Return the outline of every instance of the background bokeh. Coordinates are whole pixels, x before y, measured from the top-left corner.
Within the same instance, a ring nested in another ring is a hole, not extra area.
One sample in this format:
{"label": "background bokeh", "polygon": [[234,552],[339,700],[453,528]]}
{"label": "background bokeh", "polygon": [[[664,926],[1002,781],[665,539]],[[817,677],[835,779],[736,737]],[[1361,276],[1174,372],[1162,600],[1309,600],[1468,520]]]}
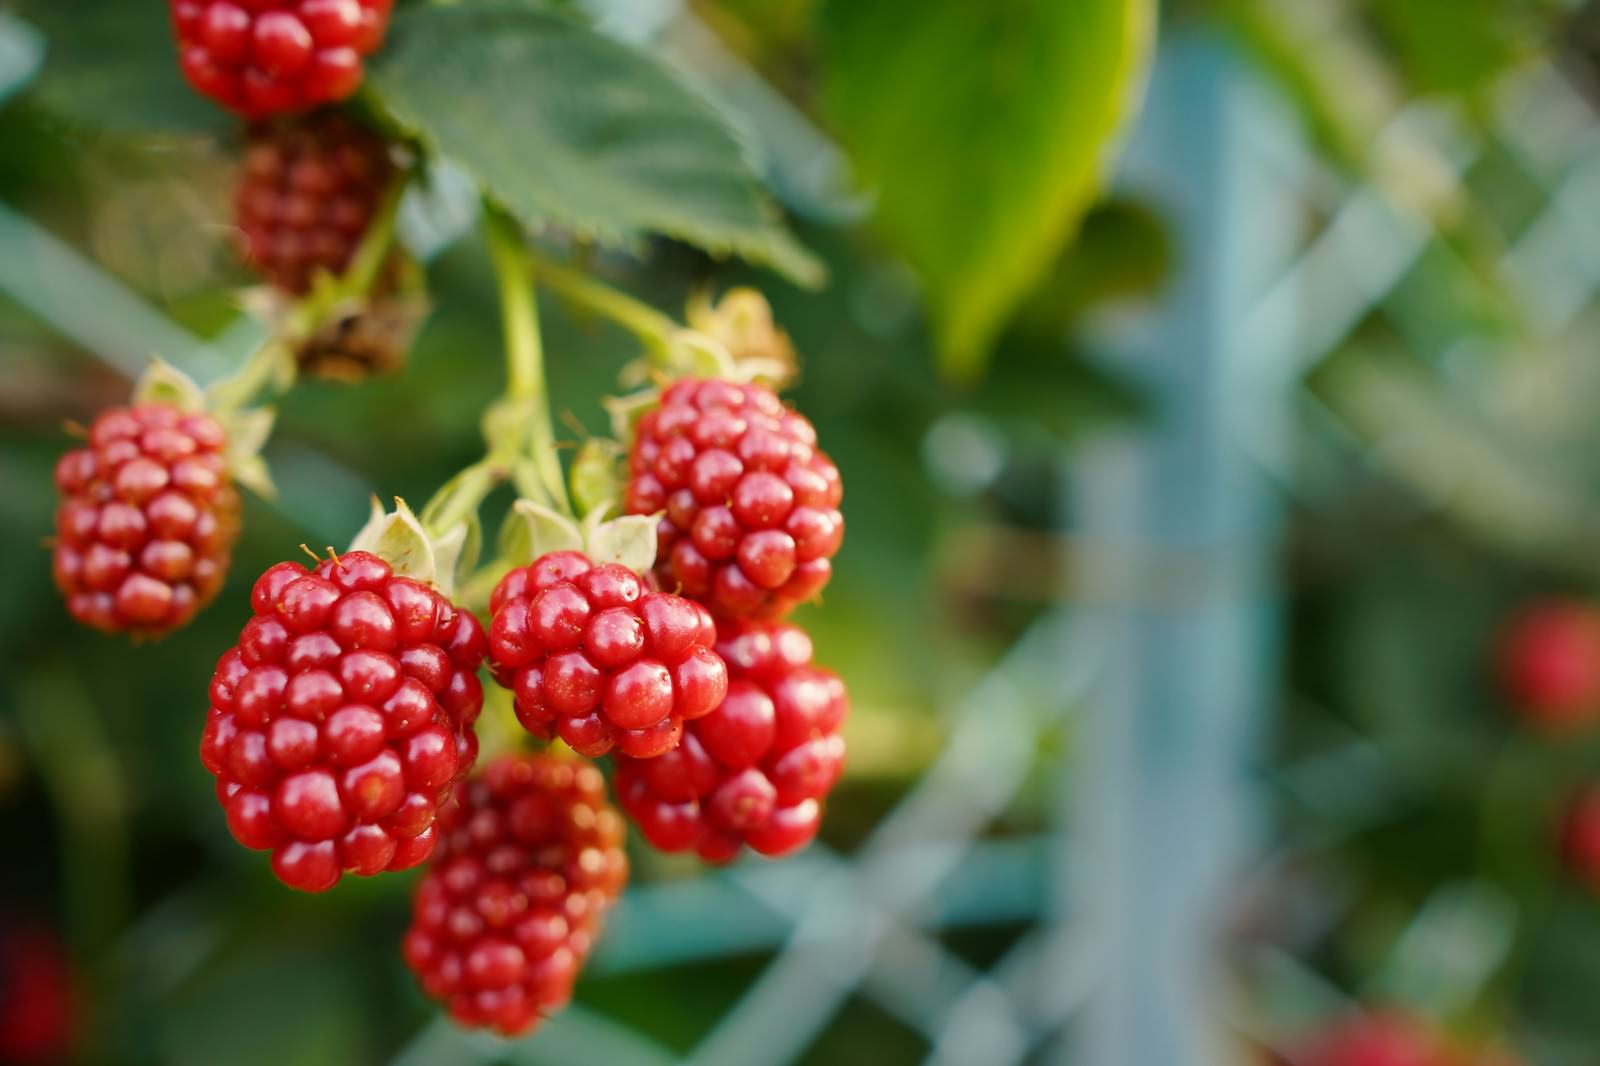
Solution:
{"label": "background bokeh", "polygon": [[[74,87],[47,74],[87,49],[167,47],[163,4],[149,7],[147,38],[0,10],[0,945],[35,929],[62,944],[71,975],[72,1062],[132,1064],[1073,1062],[1081,1066],[1291,1062],[1302,1035],[1363,1005],[1405,1009],[1466,1041],[1507,1045],[1532,1066],[1600,1063],[1600,900],[1562,871],[1557,825],[1572,793],[1600,771],[1600,740],[1530,731],[1495,682],[1495,639],[1523,604],[1552,595],[1587,597],[1600,576],[1600,10],[1574,0],[1240,0],[1165,4],[1152,77],[1113,174],[1075,240],[1006,303],[986,365],[964,342],[948,287],[992,285],[940,260],[1003,208],[977,203],[970,218],[934,169],[926,193],[886,204],[852,189],[843,143],[882,118],[828,65],[879,40],[887,66],[915,70],[925,48],[926,108],[950,107],[967,69],[1029,71],[1015,33],[955,43],[954,90],[939,81],[951,42],[907,30],[922,5],[864,2],[880,35],[839,40],[838,4],[707,1],[584,5],[620,33],[695,70],[743,121],[762,129],[767,175],[830,282],[815,292],[667,241],[591,262],[612,283],[677,314],[695,285],[758,285],[805,360],[792,401],[814,421],[847,486],[848,537],[824,606],[804,609],[819,659],[851,685],[850,761],[815,848],[782,864],[747,859],[726,872],[633,848],[634,884],[570,1011],[514,1046],[454,1033],[415,989],[397,954],[410,876],[348,881],[320,898],[287,892],[227,835],[196,752],[213,661],[248,615],[248,588],[300,544],[345,544],[374,492],[419,500],[482,450],[476,420],[502,383],[498,315],[483,248],[446,184],[429,212],[416,205],[410,235],[428,253],[434,309],[404,373],[354,386],[304,382],[282,404],[268,453],[280,497],[247,500],[245,533],[224,595],[193,626],[158,643],[131,645],[74,626],[51,585],[45,537],[64,426],[121,400],[151,348],[202,378],[217,376],[259,338],[237,309],[240,270],[227,231],[236,131],[150,135],[128,114],[98,130],[67,119]],[[631,338],[545,297],[543,305],[555,407],[602,432]],[[988,173],[1062,162],[1015,130],[949,154],[977,188]],[[917,178],[857,149],[885,188],[918,190]],[[27,52],[49,47],[44,78],[30,89]]]}

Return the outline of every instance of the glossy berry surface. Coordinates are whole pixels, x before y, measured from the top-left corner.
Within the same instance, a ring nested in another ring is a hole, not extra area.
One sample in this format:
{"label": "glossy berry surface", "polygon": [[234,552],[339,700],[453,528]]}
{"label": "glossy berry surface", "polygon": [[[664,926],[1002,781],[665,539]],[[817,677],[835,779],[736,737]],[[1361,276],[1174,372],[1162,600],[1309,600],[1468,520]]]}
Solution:
{"label": "glossy berry surface", "polygon": [[363,78],[363,59],[382,44],[394,0],[169,0],[183,73],[195,90],[248,119],[297,112],[348,98],[357,90]]}
{"label": "glossy berry surface", "polygon": [[717,629],[705,608],[681,597],[647,590],[639,575],[615,563],[597,566],[579,552],[553,552],[507,574],[491,597],[490,653],[496,679],[515,694],[516,716],[529,731],[545,739],[558,736],[580,754],[593,757],[615,751],[638,758],[652,758],[671,750],[680,740],[685,722],[708,714],[721,703],[729,685],[726,666],[714,650]]}
{"label": "glossy berry surface", "polygon": [[55,483],[62,498],[57,511],[53,563],[54,578],[71,614],[79,621],[102,631],[161,636],[183,625],[215,597],[223,583],[240,524],[240,502],[224,460],[225,433],[219,424],[207,414],[187,414],[164,404],[145,404],[105,410],[90,427],[88,445],[65,453],[55,468]]}
{"label": "glossy berry surface", "polygon": [[661,587],[707,604],[721,618],[776,618],[819,593],[831,576],[831,559],[843,542],[842,483],[836,466],[817,447],[816,431],[805,417],[784,408],[775,393],[761,385],[683,378],[665,389],[659,406],[642,416],[631,451],[625,509],[632,514],[664,513],[658,529],[657,579]]}
{"label": "glossy berry surface", "polygon": [[307,119],[285,120],[256,126],[251,132],[235,202],[237,227],[245,261],[281,290],[298,296],[307,292],[319,272],[340,276],[350,264],[396,170],[383,139],[336,113],[323,113]]}
{"label": "glossy berry surface", "polygon": [[1554,600],[1532,605],[1513,618],[1500,637],[1499,665],[1503,687],[1515,710],[1538,728],[1557,732],[1581,727],[1600,718],[1600,609],[1583,601]]}
{"label": "glossy berry surface", "polygon": [[310,570],[293,562],[277,563],[257,580],[252,595],[253,614],[236,645],[221,657],[211,684],[211,706],[201,745],[201,760],[217,778],[217,794],[234,837],[249,849],[271,850],[273,871],[288,886],[310,892],[330,889],[346,870],[362,875],[410,868],[434,851],[436,810],[477,756],[473,723],[482,709],[483,692],[477,673],[486,653],[486,637],[476,618],[424,584],[394,574],[389,565],[370,553],[352,552]]}
{"label": "glossy berry surface", "polygon": [[441,1003],[458,1023],[495,1029],[506,1035],[523,1035],[569,1000],[574,982],[607,913],[627,880],[623,821],[606,801],[603,775],[587,762],[544,755],[507,755],[494,760],[481,775],[458,787],[456,801],[439,814],[439,849],[414,895],[413,918],[403,943],[404,958],[428,995]]}
{"label": "glossy berry surface", "polygon": [[841,773],[846,748],[839,732],[848,711],[848,695],[840,678],[811,664],[812,642],[800,628],[788,623],[747,623],[741,626],[726,625],[716,648],[728,664],[731,679],[726,698],[716,711],[688,725],[677,749],[653,760],[618,759],[617,784],[620,805],[652,845],[664,851],[696,850],[707,861],[728,861],[745,845],[766,856],[787,855],[812,841],[819,827],[823,802]]}

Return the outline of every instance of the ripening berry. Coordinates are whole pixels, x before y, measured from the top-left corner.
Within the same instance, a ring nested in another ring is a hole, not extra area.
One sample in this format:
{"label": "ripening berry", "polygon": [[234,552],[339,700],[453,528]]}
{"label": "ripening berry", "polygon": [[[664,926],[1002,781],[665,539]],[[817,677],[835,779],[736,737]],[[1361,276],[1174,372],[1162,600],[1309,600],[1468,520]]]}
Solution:
{"label": "ripening berry", "polygon": [[476,618],[427,585],[394,574],[387,562],[367,552],[352,552],[310,570],[294,562],[277,563],[259,578],[252,593],[253,618],[245,625],[237,645],[221,657],[211,684],[211,706],[200,749],[235,838],[248,848],[273,851],[273,871],[289,887],[314,892],[331,888],[346,870],[362,875],[409,868],[427,859],[435,846],[435,812],[477,756],[476,721],[484,696],[477,672],[486,654],[486,636]]}
{"label": "ripening berry", "polygon": [[1536,604],[1520,612],[1501,634],[1498,659],[1503,685],[1513,707],[1536,727],[1550,731],[1566,731],[1592,723],[1600,714],[1600,610],[1585,601],[1549,601]]}
{"label": "ripening berry", "polygon": [[395,168],[384,140],[338,113],[326,112],[302,119],[279,120],[252,128],[235,200],[237,226],[244,260],[278,288],[293,295],[305,295],[319,271],[338,276],[348,268],[394,176]]}
{"label": "ripening berry", "polygon": [[712,712],[727,692],[727,668],[714,650],[716,627],[704,608],[680,597],[647,590],[638,574],[618,564],[595,565],[580,552],[551,552],[503,577],[491,598],[490,652],[495,679],[514,693],[516,716],[529,731],[545,739],[558,735],[579,754],[595,757],[616,751],[638,758],[652,758],[672,749],[681,737],[684,723]]}
{"label": "ripening berry", "polygon": [[195,90],[248,119],[297,112],[349,98],[362,82],[364,57],[373,53],[383,41],[394,0],[169,0],[183,73]]}
{"label": "ripening berry", "polygon": [[651,844],[664,851],[694,850],[707,861],[728,861],[745,845],[768,857],[788,854],[811,842],[819,828],[823,802],[841,774],[846,747],[839,731],[848,712],[848,696],[842,681],[833,673],[811,666],[812,642],[799,627],[786,623],[726,624],[716,649],[728,664],[730,679],[726,698],[714,712],[688,724],[679,747],[650,761],[619,758],[616,768],[619,804]]}
{"label": "ripening berry", "polygon": [[843,541],[842,484],[836,466],[817,447],[816,431],[805,417],[784,408],[775,393],[761,385],[684,378],[666,388],[659,406],[641,418],[631,452],[625,510],[633,514],[664,513],[658,528],[658,561],[654,572],[661,587],[708,605],[719,618],[777,618],[819,593],[831,576],[831,559]]}
{"label": "ripening berry", "polygon": [[186,414],[169,405],[151,403],[105,410],[90,428],[88,446],[67,452],[56,465],[55,480],[62,499],[57,512],[53,575],[73,617],[101,631],[160,636],[181,627],[216,596],[223,583],[240,524],[240,502],[224,459],[225,433],[215,419],[203,413]]}
{"label": "ripening berry", "polygon": [[628,873],[622,820],[606,801],[604,778],[591,763],[545,755],[505,755],[494,760],[481,775],[457,787],[456,800],[439,813],[439,847],[414,895],[413,920],[402,944],[405,960],[429,996],[442,1004],[459,1024],[492,1028],[505,1035],[523,1035],[569,1000],[575,979],[601,929],[604,916],[623,889]]}

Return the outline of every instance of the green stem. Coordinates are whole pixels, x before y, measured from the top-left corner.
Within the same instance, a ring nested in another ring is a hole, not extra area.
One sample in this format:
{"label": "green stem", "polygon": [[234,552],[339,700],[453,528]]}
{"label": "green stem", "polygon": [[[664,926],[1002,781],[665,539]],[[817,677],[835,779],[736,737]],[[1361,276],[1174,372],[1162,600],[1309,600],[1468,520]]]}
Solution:
{"label": "green stem", "polygon": [[669,350],[670,337],[681,328],[672,318],[639,300],[574,269],[533,256],[533,270],[538,279],[551,289],[572,302],[614,322],[633,333],[653,357],[664,357]]}
{"label": "green stem", "polygon": [[507,476],[507,466],[502,458],[491,453],[457,473],[426,503],[417,516],[431,536],[441,536],[457,525],[476,515],[483,502]]}
{"label": "green stem", "polygon": [[404,171],[395,177],[386,190],[356,252],[338,283],[341,295],[369,292],[373,287],[391,252],[394,242],[400,204],[411,179],[411,171]]}
{"label": "green stem", "polygon": [[370,293],[393,248],[399,207],[411,176],[409,172],[397,176],[389,185],[347,270],[328,288],[320,288],[294,306],[285,319],[277,324],[273,334],[234,374],[213,384],[207,391],[210,409],[215,413],[228,413],[251,405],[270,392],[287,390],[293,383],[296,371],[294,352],[352,297]]}
{"label": "green stem", "polygon": [[[499,287],[506,349],[508,383],[506,401],[525,419],[527,454],[543,491],[541,500],[570,515],[571,509],[561,465],[555,446],[532,271],[517,224],[500,210],[488,204],[485,208],[485,231]],[[491,453],[500,447],[502,441],[490,440]]]}
{"label": "green stem", "polygon": [[293,382],[295,363],[291,343],[281,330],[267,339],[235,373],[212,384],[206,391],[208,409],[215,414],[226,414],[250,406],[268,394],[287,387]]}

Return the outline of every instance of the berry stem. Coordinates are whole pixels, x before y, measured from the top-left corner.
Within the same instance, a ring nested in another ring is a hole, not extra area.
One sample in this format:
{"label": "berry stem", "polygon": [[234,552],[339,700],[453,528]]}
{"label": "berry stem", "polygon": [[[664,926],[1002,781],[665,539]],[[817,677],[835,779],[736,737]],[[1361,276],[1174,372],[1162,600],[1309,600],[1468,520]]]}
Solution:
{"label": "berry stem", "polygon": [[251,406],[268,395],[285,391],[291,387],[297,375],[296,363],[293,353],[294,342],[280,329],[270,337],[232,374],[213,383],[206,389],[207,407],[213,414],[223,415]]}
{"label": "berry stem", "polygon": [[[520,493],[570,515],[572,511],[554,439],[533,275],[518,226],[507,214],[492,204],[485,204],[485,235],[499,286],[507,363],[507,390],[504,404],[516,414],[510,437],[525,434],[528,462],[514,464],[513,475]],[[505,440],[491,430],[491,453],[499,451]]]}
{"label": "berry stem", "polygon": [[633,333],[643,345],[652,358],[663,358],[669,350],[671,337],[682,328],[669,316],[633,297],[570,267],[529,254],[535,276],[553,291],[576,304],[612,321]]}

